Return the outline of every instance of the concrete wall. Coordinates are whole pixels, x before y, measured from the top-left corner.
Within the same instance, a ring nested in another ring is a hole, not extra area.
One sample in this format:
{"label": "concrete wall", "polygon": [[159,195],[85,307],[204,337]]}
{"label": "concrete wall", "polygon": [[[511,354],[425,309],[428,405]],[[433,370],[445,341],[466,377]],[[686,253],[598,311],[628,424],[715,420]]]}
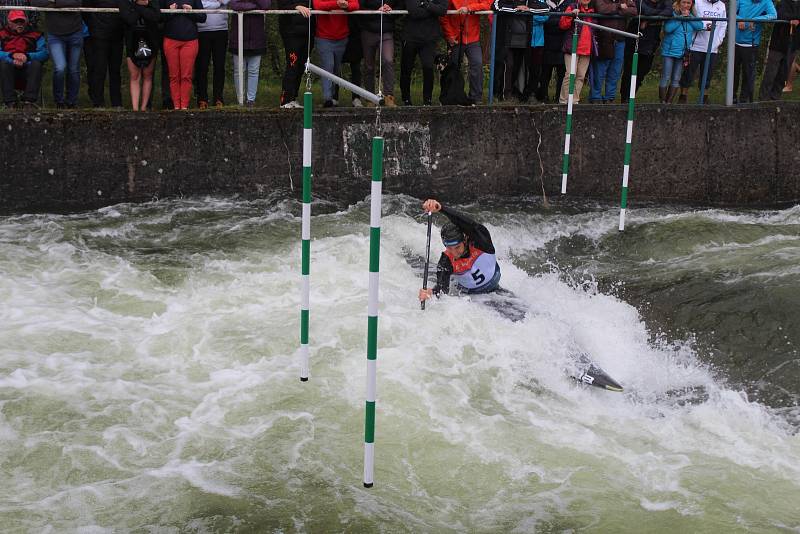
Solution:
{"label": "concrete wall", "polygon": [[[98,112],[38,113],[7,112],[0,114],[0,212],[74,211],[117,203],[147,201],[157,198],[202,194],[261,196],[281,191],[299,198],[301,190],[302,110],[294,111],[163,113]],[[710,204],[777,205],[800,200],[800,103],[782,103],[738,108],[644,105],[636,109],[629,203],[633,208],[638,200]],[[429,108],[399,108],[381,112],[386,143],[384,190],[422,197],[431,195],[455,202],[483,195],[541,195],[539,156],[543,165],[545,189],[550,196],[559,194],[566,108],[554,106],[529,107]],[[370,139],[375,131],[375,110],[335,109],[320,111],[314,115],[314,195],[349,201],[362,200],[370,190]],[[621,180],[627,107],[578,105],[575,109],[569,195],[618,200]]]}

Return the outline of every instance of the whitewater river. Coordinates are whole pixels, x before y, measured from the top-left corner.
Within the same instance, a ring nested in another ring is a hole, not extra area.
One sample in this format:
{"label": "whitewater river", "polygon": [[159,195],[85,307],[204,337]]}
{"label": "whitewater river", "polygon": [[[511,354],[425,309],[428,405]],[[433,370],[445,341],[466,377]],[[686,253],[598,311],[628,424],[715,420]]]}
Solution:
{"label": "whitewater river", "polygon": [[[627,231],[618,233],[615,206],[555,199],[548,208],[539,200],[489,201],[462,208],[488,224],[502,264],[502,284],[529,308],[517,322],[468,297],[444,297],[421,311],[417,300],[426,226],[417,199],[386,195],[382,230],[375,487],[362,486],[367,313],[369,204],[348,207],[320,202],[313,204],[311,282],[311,379],[299,382],[300,203],[277,198],[258,201],[196,199],[118,206],[80,214],[5,216],[0,225],[0,532],[800,532],[800,209],[753,211],[638,206],[629,211]],[[564,373],[584,351],[625,387],[623,394],[580,386]],[[443,248],[436,237],[431,247],[434,261]]]}

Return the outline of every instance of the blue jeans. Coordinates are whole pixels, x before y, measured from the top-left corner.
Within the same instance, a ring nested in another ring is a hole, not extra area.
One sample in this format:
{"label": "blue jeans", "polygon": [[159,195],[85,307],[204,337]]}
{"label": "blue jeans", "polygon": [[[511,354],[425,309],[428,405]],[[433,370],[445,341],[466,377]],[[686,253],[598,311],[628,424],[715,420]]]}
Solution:
{"label": "blue jeans", "polygon": [[[261,55],[257,54],[253,55],[246,55],[243,57],[244,71],[246,79],[245,94],[245,101],[251,103],[255,102],[258,86],[261,59]],[[238,97],[240,85],[238,63],[239,57],[233,53],[233,74],[237,97]],[[215,72],[217,67],[215,63]]]}
{"label": "blue jeans", "polygon": [[[53,79],[53,96],[56,104],[65,104],[71,106],[76,106],[80,85],[80,61],[84,38],[82,30],[73,33],[62,35],[48,34],[47,43],[50,54],[54,64]],[[66,100],[64,96],[64,85],[66,77]]]}
{"label": "blue jeans", "polygon": [[[342,59],[349,39],[345,38],[340,40],[330,40],[317,37],[315,40],[315,45],[320,58],[320,67],[330,73],[340,76]],[[321,83],[322,84],[323,98],[326,101],[334,99],[333,83],[327,78],[323,77]]]}
{"label": "blue jeans", "polygon": [[659,84],[659,87],[664,88],[669,86],[678,88],[681,77],[683,68],[683,57],[672,57],[662,56],[662,72]]}
{"label": "blue jeans", "polygon": [[595,101],[614,101],[616,97],[618,85],[622,71],[624,59],[625,41],[621,40],[614,43],[614,57],[611,59],[600,59],[593,57],[590,64],[590,91],[589,98],[590,102]]}

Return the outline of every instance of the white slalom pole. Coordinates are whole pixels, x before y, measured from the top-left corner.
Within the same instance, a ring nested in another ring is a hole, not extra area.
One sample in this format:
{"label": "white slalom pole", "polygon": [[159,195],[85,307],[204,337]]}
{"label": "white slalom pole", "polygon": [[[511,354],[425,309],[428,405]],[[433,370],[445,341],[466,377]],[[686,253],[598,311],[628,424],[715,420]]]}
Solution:
{"label": "white slalom pole", "polygon": [[383,161],[384,139],[377,136],[373,138],[370,224],[369,294],[368,303],[367,375],[366,390],[364,469],[363,487],[372,488],[374,480],[374,442],[375,426],[377,337],[379,294],[379,260]]}

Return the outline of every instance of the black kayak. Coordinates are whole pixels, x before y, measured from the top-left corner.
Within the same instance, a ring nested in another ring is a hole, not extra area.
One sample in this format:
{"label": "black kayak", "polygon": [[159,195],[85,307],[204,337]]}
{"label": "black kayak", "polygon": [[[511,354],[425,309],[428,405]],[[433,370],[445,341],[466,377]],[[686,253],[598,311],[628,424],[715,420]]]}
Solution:
{"label": "black kayak", "polygon": [[623,392],[623,386],[611,377],[601,368],[596,364],[590,360],[586,354],[580,354],[579,359],[583,371],[572,377],[577,381],[583,384],[596,387],[610,391],[619,392]]}

